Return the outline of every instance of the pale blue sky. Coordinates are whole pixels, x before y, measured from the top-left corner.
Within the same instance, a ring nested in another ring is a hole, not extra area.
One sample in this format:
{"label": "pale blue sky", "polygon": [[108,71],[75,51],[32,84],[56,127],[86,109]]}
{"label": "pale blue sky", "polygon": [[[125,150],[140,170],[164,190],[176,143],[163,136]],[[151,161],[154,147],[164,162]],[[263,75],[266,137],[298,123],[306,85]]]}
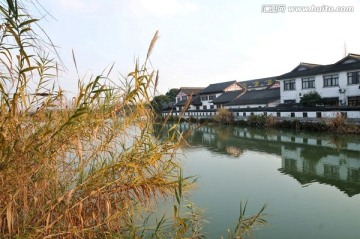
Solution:
{"label": "pale blue sky", "polygon": [[[160,70],[159,92],[164,93],[170,89],[185,86],[206,86],[212,83],[234,80],[241,81],[278,75],[288,72],[301,62],[324,64],[332,64],[344,56],[344,42],[348,53],[360,53],[360,32],[357,27],[360,20],[360,1],[356,0],[335,1],[331,0],[318,1],[314,0],[293,1],[245,0],[91,0],[38,0],[56,19],[48,18],[41,23],[56,45],[60,46],[59,51],[68,69],[67,73],[62,74],[61,83],[64,89],[74,92],[77,84],[71,51],[74,50],[81,75],[99,75],[103,69],[115,62],[115,67],[121,74],[127,74],[132,68],[136,57],[144,58],[151,39],[157,29],[161,35],[151,58],[154,68]],[[262,6],[269,3],[290,6],[354,6],[354,13],[291,13],[286,10],[284,13],[261,13]]]}

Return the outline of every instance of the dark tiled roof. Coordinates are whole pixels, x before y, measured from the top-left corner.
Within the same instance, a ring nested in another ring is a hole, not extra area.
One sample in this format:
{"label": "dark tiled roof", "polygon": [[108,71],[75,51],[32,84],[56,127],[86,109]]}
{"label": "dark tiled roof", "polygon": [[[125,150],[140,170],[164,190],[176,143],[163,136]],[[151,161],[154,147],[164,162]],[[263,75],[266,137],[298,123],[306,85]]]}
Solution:
{"label": "dark tiled roof", "polygon": [[259,88],[268,87],[273,84],[277,80],[277,76],[273,76],[275,77],[270,77],[255,79],[254,80],[242,81],[238,82],[239,84],[244,86],[248,89],[252,89]]}
{"label": "dark tiled roof", "polygon": [[184,106],[186,104],[187,100],[183,100],[181,101],[180,101],[174,104],[176,106]]}
{"label": "dark tiled roof", "polygon": [[348,55],[337,62],[334,64],[338,64],[343,62],[347,60],[352,60],[359,61],[360,59],[360,55],[351,53],[348,54]]}
{"label": "dark tiled roof", "polygon": [[312,76],[321,74],[334,73],[342,71],[360,69],[360,62],[356,62],[352,63],[342,64],[337,64],[325,65],[310,69],[301,71],[291,72],[281,75],[278,79],[280,80],[298,77],[308,76]]}
{"label": "dark tiled roof", "polygon": [[230,91],[226,92],[222,94],[211,102],[214,104],[223,104],[227,103],[231,101],[237,97],[243,92],[241,91]]}
{"label": "dark tiled roof", "polygon": [[[360,69],[360,55],[350,54],[348,56],[342,59],[334,64],[324,65],[320,65],[304,70],[300,70],[296,71],[297,67],[292,71],[282,75],[277,78],[280,80],[287,79],[291,78],[307,76],[312,76],[322,74],[335,73],[337,72],[351,70]],[[355,60],[355,62],[349,63],[343,63],[348,60]]]}
{"label": "dark tiled roof", "polygon": [[200,105],[201,107],[202,103],[200,97],[200,95],[196,95],[192,98],[191,103],[191,104],[196,106]]}
{"label": "dark tiled roof", "polygon": [[280,99],[280,88],[274,88],[274,89],[254,90],[245,92],[244,94],[239,96],[229,103],[227,104],[230,105],[241,105],[262,104],[267,104],[269,103]]}
{"label": "dark tiled roof", "polygon": [[195,95],[200,91],[204,89],[204,87],[182,87],[180,88],[178,93],[181,92],[182,92],[189,96],[191,95]]}
{"label": "dark tiled roof", "polygon": [[318,64],[308,63],[301,62],[300,64],[291,71],[292,72],[298,71],[300,69],[304,68],[304,70],[310,69],[321,66],[321,65]]}
{"label": "dark tiled roof", "polygon": [[175,102],[169,102],[167,103],[163,103],[162,108],[162,110],[168,110],[175,109]]}
{"label": "dark tiled roof", "polygon": [[219,93],[222,92],[228,87],[235,83],[236,83],[235,79],[234,81],[223,82],[221,83],[211,84],[207,87],[199,92],[199,94]]}

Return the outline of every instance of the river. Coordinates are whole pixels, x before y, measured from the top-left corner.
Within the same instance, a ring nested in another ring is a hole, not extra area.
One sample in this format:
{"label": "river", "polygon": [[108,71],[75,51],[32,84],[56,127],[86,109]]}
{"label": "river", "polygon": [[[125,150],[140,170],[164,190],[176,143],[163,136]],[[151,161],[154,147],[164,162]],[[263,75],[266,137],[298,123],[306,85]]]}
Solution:
{"label": "river", "polygon": [[205,209],[204,217],[210,222],[204,225],[204,230],[209,238],[226,238],[226,232],[228,228],[233,228],[239,216],[240,202],[248,201],[247,214],[251,215],[257,212],[265,203],[269,204],[266,210],[268,225],[254,230],[254,239],[276,239],[317,238],[336,239],[340,238],[355,239],[360,238],[360,136],[309,133],[279,130],[261,130],[229,126],[201,126],[184,123],[179,126],[180,131],[192,130],[188,139],[189,147],[184,148],[184,171],[186,175],[194,175],[198,177],[198,188],[191,193],[191,200],[196,206]]}

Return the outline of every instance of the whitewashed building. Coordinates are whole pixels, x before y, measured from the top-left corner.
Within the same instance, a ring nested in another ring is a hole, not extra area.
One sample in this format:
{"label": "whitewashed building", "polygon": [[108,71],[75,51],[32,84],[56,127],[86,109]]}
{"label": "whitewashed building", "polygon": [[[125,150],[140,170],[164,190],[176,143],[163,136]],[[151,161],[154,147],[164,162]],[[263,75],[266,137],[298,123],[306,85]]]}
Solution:
{"label": "whitewashed building", "polygon": [[286,104],[299,103],[301,98],[303,95],[312,91],[316,91],[321,97],[325,99],[327,105],[336,106],[360,106],[360,55],[353,54],[349,54],[345,57],[334,64],[326,65],[322,65],[306,63],[301,63],[291,71],[278,77],[280,84],[280,102]]}
{"label": "whitewashed building", "polygon": [[194,105],[197,105],[202,107],[200,109],[204,110],[211,109],[216,109],[216,105],[213,103],[213,99],[214,100],[223,94],[223,93],[231,91],[240,91],[244,90],[242,86],[238,83],[235,81],[230,81],[226,82],[219,83],[213,84],[211,84],[207,87],[199,92],[200,101],[196,102],[194,102]]}
{"label": "whitewashed building", "polygon": [[[176,107],[176,110],[181,111],[182,109],[186,104],[190,97],[192,97],[192,99],[194,99],[198,97],[198,92],[204,89],[204,87],[181,87],[178,92],[176,96],[176,101],[174,106]],[[196,108],[197,107],[193,105],[189,105],[189,110],[195,110]]]}

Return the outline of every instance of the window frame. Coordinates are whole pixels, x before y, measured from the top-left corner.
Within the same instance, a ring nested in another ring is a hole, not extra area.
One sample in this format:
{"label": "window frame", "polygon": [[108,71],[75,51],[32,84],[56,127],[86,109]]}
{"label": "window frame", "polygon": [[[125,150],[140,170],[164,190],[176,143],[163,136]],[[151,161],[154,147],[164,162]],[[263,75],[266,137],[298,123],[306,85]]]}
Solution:
{"label": "window frame", "polygon": [[[347,84],[350,85],[355,85],[360,84],[360,71],[354,71],[352,72],[347,72]],[[356,81],[354,84],[353,78],[355,74],[356,76]],[[350,80],[351,78],[351,82],[350,84]]]}
{"label": "window frame", "polygon": [[[315,77],[306,77],[302,78],[302,89],[314,89],[315,87]],[[307,87],[304,87],[305,86]]]}
{"label": "window frame", "polygon": [[[335,87],[339,86],[339,74],[327,74],[329,75],[324,75],[323,78],[323,85],[324,89],[326,87]],[[331,84],[328,84],[329,80]]]}
{"label": "window frame", "polygon": [[290,80],[285,80],[284,83],[284,91],[291,91],[296,90],[296,80],[294,79]]}
{"label": "window frame", "polygon": [[347,100],[348,106],[360,106],[360,96],[351,96],[353,97],[348,97]]}
{"label": "window frame", "polygon": [[200,97],[201,101],[208,101],[209,100],[209,96],[207,95],[201,95]]}
{"label": "window frame", "polygon": [[209,101],[211,101],[215,99],[216,99],[216,94],[210,94],[208,97]]}

